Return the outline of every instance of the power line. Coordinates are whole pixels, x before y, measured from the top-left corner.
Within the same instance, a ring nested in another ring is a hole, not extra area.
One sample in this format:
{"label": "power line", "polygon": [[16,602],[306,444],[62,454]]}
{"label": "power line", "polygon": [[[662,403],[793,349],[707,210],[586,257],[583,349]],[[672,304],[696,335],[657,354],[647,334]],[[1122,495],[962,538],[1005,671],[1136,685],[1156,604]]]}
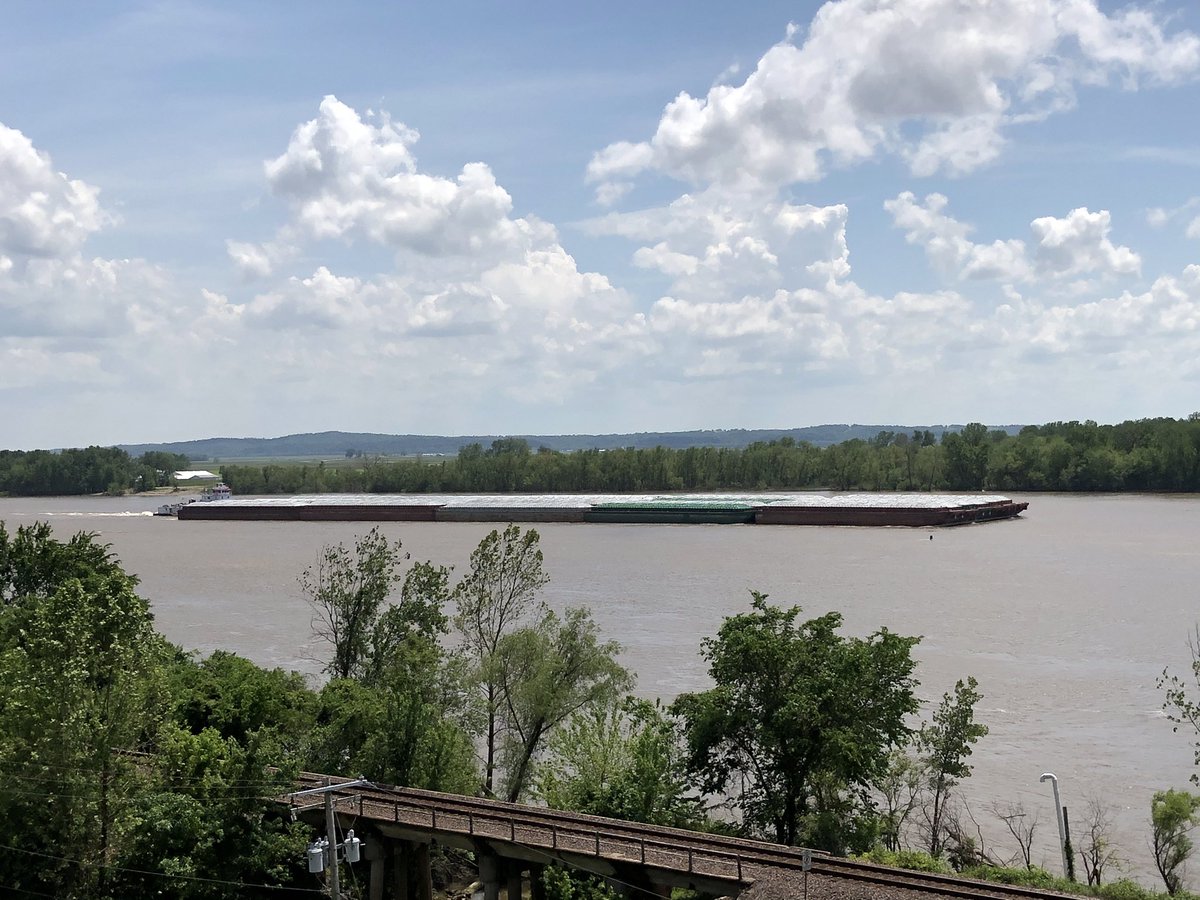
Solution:
{"label": "power line", "polygon": [[[96,776],[99,772],[99,768],[94,765],[72,765],[43,762],[27,764],[31,770],[47,770],[40,774],[24,774],[20,776],[27,780],[46,780],[51,778],[50,770],[56,770],[61,772],[87,776]],[[270,785],[275,784],[264,775],[263,780],[239,779],[232,779],[225,783],[231,784]],[[149,754],[143,754],[147,763],[152,763],[162,758]],[[114,758],[118,760],[127,755],[122,753]],[[286,783],[290,783],[290,779],[281,779]],[[132,771],[140,771],[135,765]],[[236,763],[232,768],[241,768]],[[228,759],[220,762],[229,762]]]}
{"label": "power line", "polygon": [[317,889],[232,881],[220,879],[159,872],[131,868],[102,863],[91,864],[86,861],[27,849],[0,843],[0,849],[6,849],[18,853],[75,864],[81,867],[92,866],[99,869],[171,879],[225,885],[241,888],[261,890],[278,890],[317,894],[325,894],[323,890]]}
{"label": "power line", "polygon": [[13,892],[39,897],[56,898],[57,894],[49,894],[25,888],[9,885],[0,885],[0,893]]}
{"label": "power line", "polygon": [[[110,785],[109,798],[129,799],[174,794],[201,800],[261,800],[268,803],[275,803],[275,799],[260,791],[247,788],[225,791],[219,790],[217,785],[210,789],[205,789],[198,786],[193,787],[157,786],[152,785],[140,786],[123,785],[119,788]],[[85,793],[52,790],[30,791],[0,784],[0,793],[19,796],[47,799],[93,801],[98,800],[102,792],[99,786]],[[274,789],[281,789],[282,785],[274,785]],[[84,788],[89,786],[77,785]]]}
{"label": "power line", "polygon": [[[228,787],[237,787],[270,789],[287,787],[294,783],[293,779],[277,777],[273,779],[266,777],[260,779],[223,778],[218,775],[186,778],[177,778],[157,772],[151,772],[140,775],[140,780],[146,783],[160,782],[172,785],[201,785],[218,782]],[[65,783],[72,776],[94,779],[101,773],[95,768],[52,766],[65,774],[57,775],[51,773],[35,774],[16,771],[9,773],[26,781],[49,784]],[[116,773],[112,773],[114,781],[138,781],[139,777],[126,772]]]}

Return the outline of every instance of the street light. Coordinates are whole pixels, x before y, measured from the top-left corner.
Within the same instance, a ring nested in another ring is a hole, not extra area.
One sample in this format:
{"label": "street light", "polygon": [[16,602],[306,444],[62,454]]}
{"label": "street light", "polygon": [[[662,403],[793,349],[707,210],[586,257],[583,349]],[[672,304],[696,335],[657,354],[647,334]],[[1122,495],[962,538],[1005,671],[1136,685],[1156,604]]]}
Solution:
{"label": "street light", "polygon": [[1060,799],[1057,777],[1052,773],[1041,774],[1040,782],[1051,781],[1053,789],[1055,807],[1059,833],[1064,877],[1070,879],[1070,867],[1067,852],[1067,842],[1063,808]]}

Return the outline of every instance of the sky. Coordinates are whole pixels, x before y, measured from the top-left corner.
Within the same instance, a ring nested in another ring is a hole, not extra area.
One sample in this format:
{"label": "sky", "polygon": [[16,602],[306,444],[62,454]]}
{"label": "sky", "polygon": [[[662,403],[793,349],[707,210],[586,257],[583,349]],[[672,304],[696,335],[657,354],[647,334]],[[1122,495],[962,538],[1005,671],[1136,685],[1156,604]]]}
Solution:
{"label": "sky", "polygon": [[381,3],[144,2],[53,3],[7,0],[0,32],[0,447],[18,449],[333,431],[449,434],[587,433],[798,426],[836,422],[882,424],[1013,423],[1185,416],[1200,409],[1200,10],[1180,0],[833,0],[829,2]]}

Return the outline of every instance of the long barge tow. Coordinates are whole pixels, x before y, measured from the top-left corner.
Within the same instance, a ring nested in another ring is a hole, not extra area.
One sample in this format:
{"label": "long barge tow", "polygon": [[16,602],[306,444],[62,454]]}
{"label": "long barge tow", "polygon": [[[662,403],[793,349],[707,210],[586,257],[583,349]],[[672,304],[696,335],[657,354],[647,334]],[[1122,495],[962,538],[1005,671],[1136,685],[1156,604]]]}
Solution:
{"label": "long barge tow", "polygon": [[989,522],[1019,516],[1029,504],[998,495],[848,493],[828,494],[799,492],[756,494],[608,495],[517,494],[497,495],[362,495],[305,495],[284,497],[230,498],[181,506],[176,513],[181,520],[267,521],[462,522],[809,525],[814,526],[892,526],[927,527]]}

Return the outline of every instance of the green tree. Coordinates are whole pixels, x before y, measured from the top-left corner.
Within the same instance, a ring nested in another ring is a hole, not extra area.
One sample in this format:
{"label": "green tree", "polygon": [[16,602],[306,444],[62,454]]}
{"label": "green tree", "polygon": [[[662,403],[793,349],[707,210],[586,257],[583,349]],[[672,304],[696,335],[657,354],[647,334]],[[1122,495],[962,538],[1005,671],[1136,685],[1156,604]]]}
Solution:
{"label": "green tree", "polygon": [[[87,534],[59,543],[43,525],[21,530],[11,540],[0,523],[0,584],[0,769],[6,776],[0,791],[0,817],[20,847],[38,849],[52,854],[0,853],[0,884],[15,892],[67,898],[204,897],[234,896],[216,882],[168,877],[178,876],[279,885],[294,881],[304,839],[299,828],[283,823],[268,798],[280,794],[289,777],[288,753],[308,731],[312,696],[298,676],[268,673],[231,654],[217,654],[198,664],[155,634],[147,602],[135,593],[135,580]],[[151,752],[149,760],[128,755],[134,750]]]}
{"label": "green tree", "polygon": [[360,675],[367,664],[371,647],[370,640],[383,605],[400,578],[399,565],[407,557],[397,540],[393,545],[376,527],[356,540],[353,553],[342,544],[323,547],[316,566],[307,568],[299,579],[301,589],[314,613],[312,624],[314,634],[332,646],[333,656],[324,669],[332,678],[347,678]]}
{"label": "green tree", "polygon": [[[152,483],[143,484],[141,489],[174,485],[174,472],[191,468],[191,462],[186,455],[171,453],[164,451],[146,451],[136,461],[139,465],[153,474]],[[152,480],[147,476],[147,482]]]}
{"label": "green tree", "polygon": [[195,735],[167,722],[158,735],[146,787],[127,807],[119,825],[122,839],[114,856],[113,897],[174,897],[183,900],[234,900],[247,896],[247,885],[279,886],[299,883],[304,876],[304,848],[310,836],[306,825],[289,821],[270,797],[281,795],[294,787],[295,769],[268,764],[279,762],[256,736],[244,743],[221,735],[209,727]]}
{"label": "green tree", "polygon": [[[1178,732],[1181,726],[1189,729],[1192,733],[1194,764],[1200,767],[1200,702],[1188,692],[1200,689],[1200,626],[1196,626],[1193,635],[1188,643],[1191,657],[1190,672],[1190,683],[1176,675],[1171,675],[1166,667],[1158,679],[1158,687],[1165,692],[1163,709],[1167,717],[1173,724],[1173,731]],[[1200,774],[1193,772],[1190,779],[1193,784],[1200,784]]]}
{"label": "green tree", "polygon": [[658,704],[628,696],[590,707],[572,716],[549,740],[546,758],[536,780],[536,793],[549,807],[658,825],[691,828],[703,821],[703,807],[689,787],[680,735],[674,721],[666,715]]}
{"label": "green tree", "polygon": [[483,788],[490,794],[494,792],[505,702],[500,679],[501,671],[495,663],[501,641],[519,627],[537,600],[537,595],[550,579],[544,570],[538,532],[534,529],[523,531],[514,523],[501,532],[493,529],[471,554],[469,570],[455,590],[457,613],[453,622],[463,637],[464,649],[474,665],[485,721],[483,732],[485,763]]}
{"label": "green tree", "polygon": [[922,727],[917,736],[917,746],[921,754],[928,794],[927,818],[928,853],[936,858],[943,850],[944,821],[951,790],[960,780],[971,775],[971,766],[966,762],[972,751],[972,745],[988,733],[988,728],[974,720],[974,709],[981,697],[976,679],[969,676],[966,682],[958,680],[952,693],[945,693],[931,721]]}
{"label": "green tree", "polygon": [[321,691],[309,765],[320,771],[367,776],[373,780],[406,786],[459,793],[472,793],[478,783],[473,745],[461,718],[461,692],[455,689],[452,670],[448,669],[434,646],[408,646],[402,658],[379,681],[369,684],[349,679],[331,680]]}
{"label": "green tree", "polygon": [[605,705],[630,687],[633,679],[616,659],[621,647],[614,641],[601,641],[597,625],[585,608],[569,609],[562,619],[548,609],[536,625],[517,630],[502,637],[488,668],[488,678],[496,680],[503,702],[507,738],[503,747],[506,799],[513,803],[522,797],[528,784],[532,764],[546,737],[574,714],[589,707]]}
{"label": "green tree", "polygon": [[[449,631],[449,620],[444,609],[452,594],[449,585],[451,570],[427,561],[414,564],[404,577],[398,602],[390,606],[378,617],[370,631],[367,642],[369,649],[365,663],[361,668],[362,679],[368,683],[378,683],[387,678],[396,661],[415,645],[434,645]],[[439,664],[445,660],[439,655]]]}
{"label": "green tree", "polygon": [[[147,602],[135,594],[134,581],[85,535],[63,545],[53,541],[46,528],[24,533],[30,543],[8,563],[9,604],[0,608],[0,768],[9,787],[0,792],[0,821],[28,847],[52,847],[58,860],[0,855],[0,882],[29,891],[51,889],[58,897],[98,897],[106,892],[106,863],[114,852],[115,827],[136,776],[122,751],[145,745],[161,715],[161,663],[167,656],[166,644],[153,632]],[[43,569],[45,562],[57,558],[69,563],[62,574]],[[85,558],[95,561],[96,569],[86,572]],[[36,790],[16,790],[15,785],[36,786]]]}
{"label": "green tree", "polygon": [[29,603],[52,594],[62,585],[75,579],[92,586],[112,576],[125,577],[131,585],[136,584],[136,577],[125,575],[106,545],[98,544],[93,533],[79,532],[64,542],[55,539],[48,524],[39,522],[19,528],[11,535],[0,521],[0,606],[16,602]]}
{"label": "green tree", "polygon": [[1151,804],[1152,846],[1156,868],[1163,880],[1168,894],[1177,895],[1182,889],[1183,868],[1193,849],[1193,843],[1188,833],[1200,822],[1200,797],[1187,792],[1170,789],[1155,793]]}
{"label": "green tree", "polygon": [[373,618],[362,633],[360,661],[349,678],[334,678],[321,691],[309,765],[322,771],[362,774],[379,781],[422,788],[467,793],[475,788],[474,752],[468,729],[469,687],[461,657],[442,648],[441,639],[449,629],[444,607],[449,597],[449,569],[426,562],[413,565],[404,577],[398,601]]}
{"label": "green tree", "polygon": [[921,762],[901,748],[894,748],[889,754],[888,764],[873,784],[882,802],[878,813],[880,839],[884,850],[890,853],[901,852],[909,819],[917,808],[924,784],[924,768]]}
{"label": "green tree", "polygon": [[299,673],[264,669],[236,654],[218,650],[199,662],[179,651],[167,670],[168,688],[172,701],[171,720],[197,736],[206,729],[215,730],[221,737],[243,744],[253,739],[262,741],[268,734],[277,742],[279,753],[289,753],[298,749],[312,726],[316,711],[316,696]]}
{"label": "green tree", "polygon": [[751,612],[727,618],[714,638],[705,639],[702,651],[716,686],[708,691],[681,695],[671,707],[685,722],[690,772],[699,778],[702,789],[712,795],[730,794],[748,829],[789,845],[804,842],[839,850],[856,823],[846,823],[840,834],[832,830],[833,816],[845,812],[849,792],[862,795],[887,765],[890,750],[904,743],[912,734],[905,720],[917,710],[911,651],[920,638],[899,636],[883,628],[865,639],[840,636],[841,616],[834,612],[799,623],[800,607],[785,609],[768,604],[766,595],[754,592]]}
{"label": "green tree", "polygon": [[990,450],[991,446],[986,426],[978,422],[968,424],[958,433],[949,432],[944,434],[942,442],[945,458],[947,480],[952,489],[978,490],[984,488],[987,475]]}

